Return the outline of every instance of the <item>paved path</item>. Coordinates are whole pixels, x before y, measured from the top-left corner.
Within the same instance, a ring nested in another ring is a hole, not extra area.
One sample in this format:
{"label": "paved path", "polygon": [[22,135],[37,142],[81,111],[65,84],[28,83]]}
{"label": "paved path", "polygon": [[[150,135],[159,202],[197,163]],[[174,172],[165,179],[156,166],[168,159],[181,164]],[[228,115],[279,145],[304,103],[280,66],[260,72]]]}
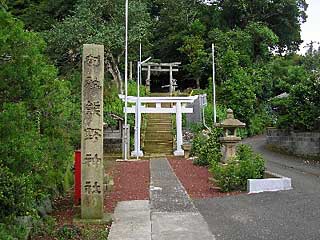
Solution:
{"label": "paved path", "polygon": [[116,207],[114,213],[112,226],[107,240],[151,240],[151,230],[150,209],[149,200],[137,200],[135,201],[127,201],[119,202]]}
{"label": "paved path", "polygon": [[208,226],[201,214],[198,212],[193,203],[180,182],[174,173],[167,159],[165,158],[161,158],[150,160],[151,180],[150,192],[151,206],[152,239],[153,240],[211,240],[215,239],[208,228]]}
{"label": "paved path", "polygon": [[300,192],[305,194],[310,193],[320,193],[320,165],[319,163],[307,161],[301,158],[282,154],[273,152],[265,148],[266,144],[265,136],[257,136],[246,140],[243,142],[252,146],[255,151],[262,154],[266,160],[266,169],[280,174],[292,178],[293,183],[295,191]]}
{"label": "paved path", "polygon": [[166,157],[165,158],[153,159],[150,162],[151,181],[150,186],[150,201],[137,201],[119,202],[115,210],[114,219],[108,239],[111,240],[172,240],[215,240],[205,220],[196,208],[178,179],[175,175]]}
{"label": "paved path", "polygon": [[250,195],[243,195],[220,198],[198,200],[194,201],[196,206],[205,218],[217,240],[257,240],[261,239],[276,240],[320,240],[320,167],[316,164],[309,164],[298,158],[271,152],[265,148],[265,138],[262,136],[245,140],[244,142],[252,145],[254,150],[261,153],[266,160],[266,166],[268,170],[292,178],[293,186],[293,190],[274,193],[265,193]]}
{"label": "paved path", "polygon": [[158,159],[154,159],[150,161],[150,176],[151,174],[150,188],[151,210],[154,212],[197,212],[194,206],[184,188],[179,181],[173,171],[167,159],[165,158],[160,158]]}

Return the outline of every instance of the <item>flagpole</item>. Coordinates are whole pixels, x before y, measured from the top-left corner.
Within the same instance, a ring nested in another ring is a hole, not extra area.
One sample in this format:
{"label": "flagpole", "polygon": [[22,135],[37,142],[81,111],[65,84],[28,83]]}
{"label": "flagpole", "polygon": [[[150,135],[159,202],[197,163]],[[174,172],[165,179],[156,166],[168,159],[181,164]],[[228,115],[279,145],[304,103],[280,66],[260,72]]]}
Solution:
{"label": "flagpole", "polygon": [[214,127],[216,124],[216,114],[217,116],[216,109],[216,88],[215,84],[216,86],[215,79],[215,57],[214,50],[215,52],[214,44],[212,44],[212,66],[213,70],[212,75],[213,73],[212,77],[213,85],[213,117]]}
{"label": "flagpole", "polygon": [[127,124],[128,120],[127,118],[128,94],[127,90],[128,80],[128,0],[126,0],[125,7],[125,134],[124,139],[125,137],[124,152],[125,150],[124,156],[124,160],[128,160],[128,142],[129,140],[127,139],[128,135],[128,129],[129,131]]}
{"label": "flagpole", "polygon": [[141,72],[142,52],[142,46],[141,41],[140,39],[139,52],[138,70],[137,85],[137,111],[137,120],[136,118],[137,124],[137,130],[136,128],[137,134],[137,145],[136,154],[136,158],[139,159],[140,153],[140,116],[139,109],[140,111],[140,90]]}

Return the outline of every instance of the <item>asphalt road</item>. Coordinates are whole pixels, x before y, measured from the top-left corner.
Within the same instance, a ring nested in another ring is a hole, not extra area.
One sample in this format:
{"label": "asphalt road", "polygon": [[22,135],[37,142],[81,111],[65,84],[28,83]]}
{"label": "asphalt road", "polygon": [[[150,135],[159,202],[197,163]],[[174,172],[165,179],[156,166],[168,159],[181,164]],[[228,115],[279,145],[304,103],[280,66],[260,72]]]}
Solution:
{"label": "asphalt road", "polygon": [[302,159],[277,153],[271,152],[265,148],[265,136],[260,136],[245,140],[244,143],[252,145],[253,149],[263,155],[266,161],[266,166],[267,170],[292,178],[293,190],[288,191],[264,193],[248,195],[246,194],[221,198],[216,198],[197,200],[193,200],[196,206],[207,222],[211,231],[217,240],[257,240],[261,239],[276,240],[320,240],[320,164],[309,162]]}

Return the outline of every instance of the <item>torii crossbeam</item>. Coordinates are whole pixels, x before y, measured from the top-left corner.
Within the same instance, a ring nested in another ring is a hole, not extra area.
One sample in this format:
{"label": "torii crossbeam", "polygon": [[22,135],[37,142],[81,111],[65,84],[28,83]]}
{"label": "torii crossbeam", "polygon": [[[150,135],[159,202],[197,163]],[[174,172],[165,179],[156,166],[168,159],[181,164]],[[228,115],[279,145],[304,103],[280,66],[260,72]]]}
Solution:
{"label": "torii crossbeam", "polygon": [[[144,156],[140,148],[140,137],[141,117],[141,113],[167,113],[176,114],[176,134],[177,148],[174,152],[174,156],[183,156],[184,152],[182,148],[183,141],[182,134],[182,113],[193,113],[193,108],[187,108],[186,105],[194,102],[198,98],[198,94],[197,96],[183,97],[140,97],[139,100],[140,105],[138,110],[139,114],[135,114],[135,120],[137,123],[138,129],[136,129],[135,140],[135,147],[133,153],[132,151],[132,156]],[[134,96],[128,96],[127,98],[128,102],[137,104],[138,98]],[[127,113],[136,113],[137,109],[136,105],[127,108]],[[162,103],[171,103],[171,107],[162,107]],[[149,103],[155,103],[156,107],[145,107]],[[123,101],[124,99],[124,95],[118,95]]]}

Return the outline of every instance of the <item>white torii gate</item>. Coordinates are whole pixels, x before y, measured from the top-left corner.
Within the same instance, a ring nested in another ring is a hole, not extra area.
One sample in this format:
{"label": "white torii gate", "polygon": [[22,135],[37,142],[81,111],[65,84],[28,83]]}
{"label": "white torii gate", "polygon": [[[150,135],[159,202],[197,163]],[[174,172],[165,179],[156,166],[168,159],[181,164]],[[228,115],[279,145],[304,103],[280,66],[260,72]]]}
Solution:
{"label": "white torii gate", "polygon": [[[142,97],[138,98],[134,96],[128,96],[127,99],[129,101],[127,102],[137,104],[127,108],[127,113],[135,113],[135,123],[136,128],[135,135],[135,143],[134,150],[131,155],[140,157],[144,155],[140,148],[140,139],[141,117],[141,113],[150,113],[148,114],[157,113],[161,113],[176,114],[176,135],[177,148],[174,152],[174,156],[183,156],[184,152],[182,148],[183,141],[182,132],[182,113],[193,113],[193,108],[187,108],[186,105],[194,102],[199,96],[181,97]],[[172,107],[162,107],[162,103],[171,103]],[[155,103],[156,107],[150,107],[144,106],[149,103]],[[118,95],[124,102],[125,98],[124,95]]]}

